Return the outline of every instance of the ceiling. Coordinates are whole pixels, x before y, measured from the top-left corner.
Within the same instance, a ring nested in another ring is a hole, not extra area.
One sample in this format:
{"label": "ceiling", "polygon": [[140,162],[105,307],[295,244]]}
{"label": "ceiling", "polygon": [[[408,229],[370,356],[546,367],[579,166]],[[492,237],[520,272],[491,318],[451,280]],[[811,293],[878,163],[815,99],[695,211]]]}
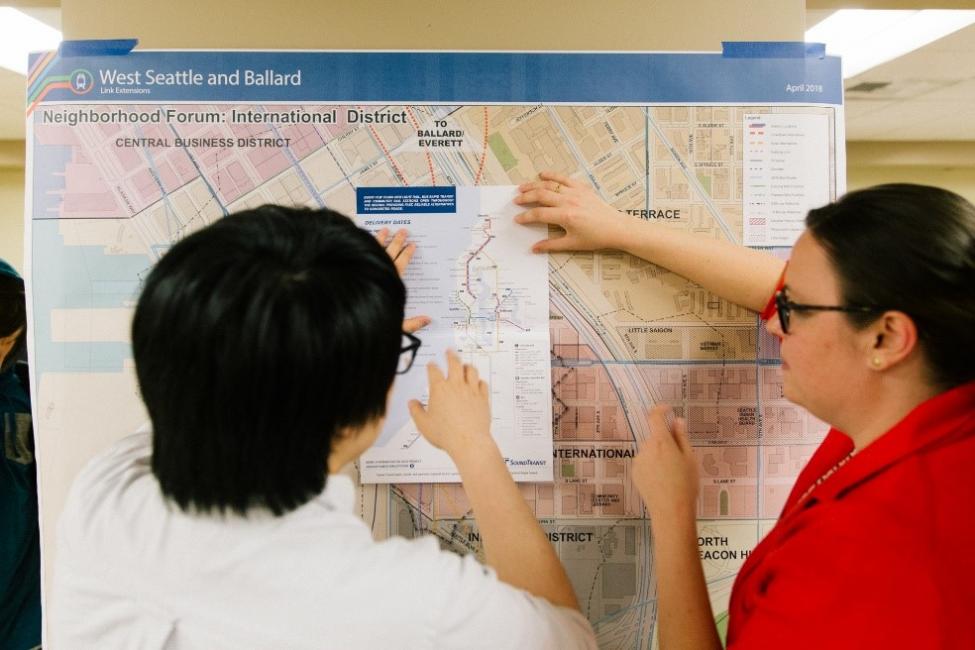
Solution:
{"label": "ceiling", "polygon": [[[928,46],[870,70],[846,81],[847,139],[861,141],[975,141],[975,24]],[[0,68],[0,140],[20,140],[24,138],[24,77]],[[60,29],[60,9],[52,7],[22,9],[44,22]],[[807,25],[813,25],[829,14],[831,10],[818,9],[807,11]],[[865,82],[890,83],[885,87],[869,92],[850,90]]]}
{"label": "ceiling", "polygon": [[[847,139],[859,141],[975,141],[975,24],[924,47],[845,80],[845,96]],[[807,24],[811,26],[831,12],[808,11]],[[867,93],[857,90],[858,85],[890,84]]]}

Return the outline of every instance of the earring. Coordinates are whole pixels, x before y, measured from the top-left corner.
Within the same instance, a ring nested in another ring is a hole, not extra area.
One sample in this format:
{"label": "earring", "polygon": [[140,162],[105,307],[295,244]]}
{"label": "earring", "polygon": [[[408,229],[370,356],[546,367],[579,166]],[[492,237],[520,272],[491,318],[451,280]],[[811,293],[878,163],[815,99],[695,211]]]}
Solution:
{"label": "earring", "polygon": [[882,359],[879,357],[874,356],[871,360],[872,366],[876,368],[880,368],[882,365]]}

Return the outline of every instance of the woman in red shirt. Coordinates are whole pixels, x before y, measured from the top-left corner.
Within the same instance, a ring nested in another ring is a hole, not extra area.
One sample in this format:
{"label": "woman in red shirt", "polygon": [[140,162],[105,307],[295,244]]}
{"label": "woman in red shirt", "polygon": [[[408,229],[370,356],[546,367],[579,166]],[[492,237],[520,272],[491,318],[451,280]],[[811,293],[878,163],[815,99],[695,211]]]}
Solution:
{"label": "woman in red shirt", "polygon": [[[524,184],[517,202],[528,207],[516,221],[560,225],[565,234],[536,243],[536,252],[616,248],[670,269],[728,300],[762,313],[768,331],[780,339],[785,396],[833,427],[799,477],[777,524],[740,569],[731,597],[728,647],[849,648],[975,648],[975,630],[970,611],[975,604],[975,517],[971,516],[975,495],[975,317],[975,206],[949,191],[916,185],[886,185],[851,193],[832,204],[811,211],[788,264],[763,252],[633,219],[611,208],[583,183],[546,171],[538,181]],[[658,634],[662,648],[720,648],[698,552],[695,513],[699,479],[684,422],[659,405],[649,414],[651,434],[634,461],[634,479],[651,517],[658,590]]]}

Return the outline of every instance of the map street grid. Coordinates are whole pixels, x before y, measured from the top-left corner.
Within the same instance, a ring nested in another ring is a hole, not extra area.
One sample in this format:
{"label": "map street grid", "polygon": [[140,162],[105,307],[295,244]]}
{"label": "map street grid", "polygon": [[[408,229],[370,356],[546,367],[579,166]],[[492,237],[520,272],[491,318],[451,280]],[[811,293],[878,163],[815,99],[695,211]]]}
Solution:
{"label": "map street grid", "polygon": [[[138,400],[128,343],[128,326],[141,281],[150,267],[175,241],[229,213],[270,202],[331,208],[354,215],[357,187],[514,185],[548,168],[585,180],[608,202],[637,219],[654,219],[671,227],[742,243],[744,223],[746,127],[758,116],[817,116],[828,128],[828,199],[844,190],[837,173],[842,107],[810,103],[646,105],[537,104],[362,104],[225,102],[128,104],[113,103],[42,105],[31,114],[33,339],[39,370],[36,418],[47,437],[73,436],[79,428],[106,428],[105,423],[76,416],[105,395],[128,395],[104,436],[124,436],[145,417]],[[652,528],[630,478],[630,460],[648,433],[644,415],[653,404],[669,403],[686,418],[700,471],[699,545],[716,619],[724,626],[732,580],[751,549],[773,524],[796,476],[825,433],[826,426],[783,398],[776,340],[763,331],[754,314],[723,301],[669,271],[619,252],[555,254],[548,257],[551,407],[554,481],[518,484],[564,562],[582,607],[604,648],[651,648],[655,615]],[[358,510],[377,536],[436,534],[445,549],[481,554],[479,533],[459,483],[401,483],[360,486]],[[68,123],[45,119],[44,110],[161,114],[159,121]]]}

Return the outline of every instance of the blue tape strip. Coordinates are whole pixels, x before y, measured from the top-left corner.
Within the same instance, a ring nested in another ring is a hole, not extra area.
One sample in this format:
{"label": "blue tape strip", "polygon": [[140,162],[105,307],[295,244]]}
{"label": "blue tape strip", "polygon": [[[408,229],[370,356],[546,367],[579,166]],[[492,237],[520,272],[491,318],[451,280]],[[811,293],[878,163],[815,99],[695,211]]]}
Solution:
{"label": "blue tape strip", "polygon": [[817,58],[821,59],[825,57],[825,43],[813,43],[786,41],[774,42],[722,42],[722,57],[727,58]]}
{"label": "blue tape strip", "polygon": [[59,47],[59,56],[64,57],[97,56],[116,56],[129,54],[138,43],[138,39],[113,39],[111,40],[75,40],[63,41]]}

